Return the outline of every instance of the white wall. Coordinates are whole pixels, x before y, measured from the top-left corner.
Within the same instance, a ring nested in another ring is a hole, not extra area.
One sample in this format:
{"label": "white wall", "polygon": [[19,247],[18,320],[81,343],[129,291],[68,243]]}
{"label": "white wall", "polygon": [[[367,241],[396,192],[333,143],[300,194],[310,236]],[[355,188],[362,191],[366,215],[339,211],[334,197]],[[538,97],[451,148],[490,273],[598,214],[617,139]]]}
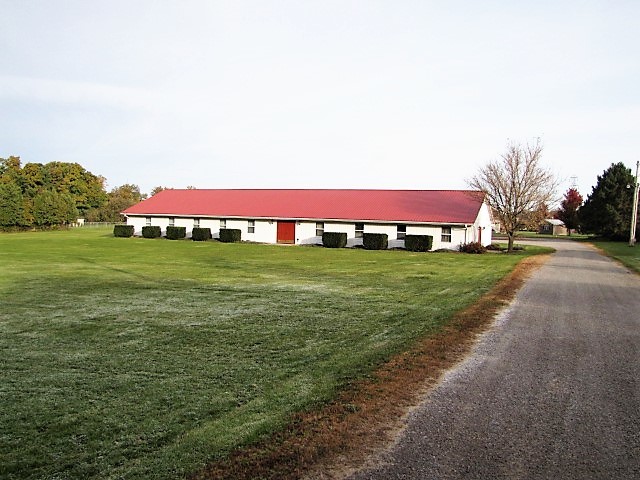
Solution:
{"label": "white wall", "polygon": [[[491,244],[491,219],[488,208],[484,204],[475,223],[467,227],[461,226],[451,226],[451,242],[442,242],[442,226],[436,225],[406,225],[406,235],[429,235],[433,237],[433,250],[444,249],[457,250],[460,245],[478,240],[478,227],[483,228],[482,235],[482,242],[485,246]],[[248,219],[226,219],[226,229],[240,229],[242,240],[264,243],[276,243],[277,235],[277,220],[255,219],[255,233],[248,233]],[[322,238],[316,235],[316,221],[301,220],[296,222],[296,229],[295,234],[296,244],[322,244]],[[397,224],[387,224],[360,222],[364,224],[364,233],[383,233],[388,235],[389,248],[404,248],[404,240],[397,240]],[[343,232],[347,234],[347,246],[352,247],[362,245],[362,238],[356,238],[355,223],[349,222],[324,222],[324,232]],[[200,218],[200,228],[211,228],[212,238],[219,238],[220,219]],[[129,216],[126,223],[134,226],[134,235],[141,235],[142,227],[146,225],[146,216]],[[195,222],[193,217],[175,217],[175,226],[185,226],[188,238]],[[161,226],[163,236],[169,223],[169,217],[151,217],[151,225]]]}

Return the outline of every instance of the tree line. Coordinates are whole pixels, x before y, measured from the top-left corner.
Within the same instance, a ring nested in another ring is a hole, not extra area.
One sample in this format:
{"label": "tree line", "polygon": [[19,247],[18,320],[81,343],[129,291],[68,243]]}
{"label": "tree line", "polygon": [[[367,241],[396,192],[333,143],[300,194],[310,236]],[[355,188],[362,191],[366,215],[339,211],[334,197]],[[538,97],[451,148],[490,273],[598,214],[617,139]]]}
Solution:
{"label": "tree line", "polygon": [[518,230],[536,228],[544,219],[557,218],[563,221],[569,232],[576,231],[616,240],[629,239],[635,186],[637,180],[630,170],[621,162],[613,164],[598,177],[596,184],[583,204],[583,198],[575,188],[570,188],[565,194],[556,211],[552,212],[547,205],[557,202],[554,195],[558,184],[556,177],[541,164],[542,146],[538,138],[536,142],[523,145],[515,143],[509,144],[506,152],[497,160],[492,161],[479,169],[478,173],[467,182],[470,186],[485,193],[487,202],[508,236],[508,248],[510,252]]}
{"label": "tree line", "polygon": [[[38,163],[27,163],[23,166],[19,157],[11,156],[7,158],[0,158],[0,227],[47,227],[65,225],[76,222],[79,217],[91,222],[118,222],[122,220],[120,212],[146,198],[137,185],[127,184],[115,188],[107,193],[105,178],[88,171],[78,163],[52,162],[44,164]],[[162,187],[157,187],[154,192],[162,190]]]}
{"label": "tree line", "polygon": [[612,240],[629,240],[634,195],[635,177],[630,169],[621,162],[618,163],[612,163],[610,167],[597,177],[597,182],[592,191],[583,202],[583,198],[576,189],[571,188],[565,193],[555,217],[562,220],[569,231],[573,230],[588,234],[592,234]]}
{"label": "tree line", "polygon": [[[628,239],[635,184],[636,180],[630,169],[622,163],[614,163],[597,178],[597,183],[584,202],[579,192],[572,187],[565,193],[558,210],[553,213],[547,205],[553,203],[557,182],[555,177],[541,165],[542,144],[538,141],[528,145],[510,144],[501,158],[486,165],[468,182],[471,187],[485,192],[488,203],[508,234],[511,248],[517,229],[530,228],[553,216],[563,221],[568,229],[612,239]],[[123,220],[120,212],[146,198],[137,185],[127,184],[106,191],[106,179],[88,171],[78,163],[52,162],[44,164],[28,163],[23,166],[19,157],[12,156],[0,159],[0,227],[47,227],[74,223],[80,217],[90,222],[119,222]],[[152,189],[151,196],[167,188],[159,186]]]}

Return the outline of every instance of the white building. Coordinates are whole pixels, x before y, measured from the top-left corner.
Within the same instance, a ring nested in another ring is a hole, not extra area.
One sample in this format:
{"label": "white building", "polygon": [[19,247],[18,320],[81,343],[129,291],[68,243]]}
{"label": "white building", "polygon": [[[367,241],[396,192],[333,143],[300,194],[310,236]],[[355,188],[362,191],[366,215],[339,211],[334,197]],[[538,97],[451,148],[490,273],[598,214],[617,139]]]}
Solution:
{"label": "white building", "polygon": [[167,189],[123,211],[129,225],[134,225],[136,235],[140,235],[143,225],[160,226],[164,234],[168,225],[185,226],[189,237],[193,227],[210,228],[214,238],[218,238],[220,229],[240,229],[243,240],[266,243],[322,244],[322,232],[346,232],[348,240],[347,246],[362,245],[362,235],[367,232],[388,234],[389,248],[404,247],[404,235],[429,235],[433,237],[433,249],[457,249],[459,245],[471,242],[479,242],[486,246],[491,243],[492,220],[482,192],[459,190],[232,190]]}

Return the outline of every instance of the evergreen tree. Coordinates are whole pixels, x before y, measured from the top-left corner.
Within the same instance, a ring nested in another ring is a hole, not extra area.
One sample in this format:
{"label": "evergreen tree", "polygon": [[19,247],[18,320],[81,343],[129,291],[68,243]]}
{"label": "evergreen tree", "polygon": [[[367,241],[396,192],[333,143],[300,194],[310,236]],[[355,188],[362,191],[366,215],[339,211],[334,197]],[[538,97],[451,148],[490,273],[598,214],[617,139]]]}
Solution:
{"label": "evergreen tree", "polygon": [[620,162],[612,165],[598,177],[598,182],[578,212],[579,221],[583,232],[596,234],[607,238],[620,240],[628,236],[629,224],[631,217],[633,198],[633,188],[627,187],[634,184],[635,180],[630,169]]}

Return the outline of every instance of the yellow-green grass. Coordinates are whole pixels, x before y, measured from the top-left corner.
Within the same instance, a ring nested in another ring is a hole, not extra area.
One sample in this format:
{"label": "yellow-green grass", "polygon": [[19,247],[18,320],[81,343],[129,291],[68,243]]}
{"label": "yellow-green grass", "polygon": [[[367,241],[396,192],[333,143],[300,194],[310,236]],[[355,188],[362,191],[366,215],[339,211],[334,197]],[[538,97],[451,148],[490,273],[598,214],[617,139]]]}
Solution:
{"label": "yellow-green grass", "polygon": [[629,268],[639,273],[640,273],[640,243],[630,248],[628,242],[599,241],[592,241],[593,244],[604,251],[609,256],[616,259]]}
{"label": "yellow-green grass", "polygon": [[464,308],[488,290],[525,255],[488,254],[478,255],[290,247],[266,245],[114,238],[108,229],[77,229],[68,231],[0,235],[0,359],[0,477],[4,479],[49,478],[179,478],[245,444],[251,443],[286,424],[292,412],[313,408],[332,398],[338,390],[418,339],[435,331],[457,310]]}

